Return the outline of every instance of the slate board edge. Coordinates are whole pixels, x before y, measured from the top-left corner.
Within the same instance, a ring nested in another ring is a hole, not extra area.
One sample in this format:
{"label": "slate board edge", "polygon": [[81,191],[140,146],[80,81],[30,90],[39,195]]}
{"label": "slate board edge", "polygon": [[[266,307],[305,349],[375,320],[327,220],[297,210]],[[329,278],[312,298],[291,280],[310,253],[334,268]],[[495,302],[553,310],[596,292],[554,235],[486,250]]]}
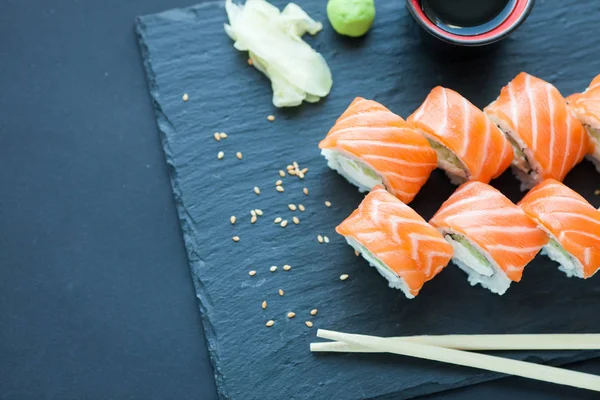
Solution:
{"label": "slate board edge", "polygon": [[[193,224],[187,213],[176,178],[176,171],[173,165],[171,151],[166,135],[175,131],[173,125],[162,109],[158,100],[159,94],[159,89],[156,82],[144,36],[145,18],[154,18],[178,10],[195,12],[208,4],[204,3],[188,7],[172,9],[146,16],[138,16],[135,20],[135,29],[142,57],[143,64],[155,113],[167,164],[175,202],[190,266],[191,275],[204,328],[207,346],[213,368],[219,399],[230,399],[226,389],[226,383],[218,364],[219,360],[216,337],[207,309],[211,307],[210,302],[198,273],[199,264],[203,263],[195,250],[193,237],[190,233],[193,229]],[[429,394],[437,393],[478,384],[507,377],[507,375],[499,374],[492,374],[484,377],[472,377],[446,386],[442,389],[432,389]],[[578,356],[564,357],[568,359],[556,359],[549,365],[560,366],[567,366],[581,361],[600,357],[600,352],[592,351],[581,351]],[[371,398],[380,400],[395,398],[399,395],[404,399],[414,398],[412,392],[420,387],[405,392],[397,392]],[[524,358],[524,361],[536,362],[537,357],[533,356]],[[435,382],[420,386],[436,386]],[[595,353],[595,356],[590,357],[589,353]],[[420,392],[417,397],[423,396]]]}
{"label": "slate board edge", "polygon": [[172,162],[172,156],[166,134],[175,129],[163,111],[157,98],[158,90],[155,78],[155,74],[150,63],[148,49],[144,41],[144,16],[140,16],[135,19],[135,28],[138,41],[154,110],[156,117],[166,161],[178,216],[180,222],[187,254],[190,265],[191,276],[196,293],[197,301],[203,324],[206,342],[215,377],[218,396],[222,399],[228,399],[222,374],[219,368],[218,360],[219,356],[216,347],[216,336],[205,308],[210,304],[201,282],[196,273],[197,263],[202,262],[194,250],[193,236],[188,234],[189,230],[193,229],[193,225],[189,219],[183,203],[176,177],[176,172]]}

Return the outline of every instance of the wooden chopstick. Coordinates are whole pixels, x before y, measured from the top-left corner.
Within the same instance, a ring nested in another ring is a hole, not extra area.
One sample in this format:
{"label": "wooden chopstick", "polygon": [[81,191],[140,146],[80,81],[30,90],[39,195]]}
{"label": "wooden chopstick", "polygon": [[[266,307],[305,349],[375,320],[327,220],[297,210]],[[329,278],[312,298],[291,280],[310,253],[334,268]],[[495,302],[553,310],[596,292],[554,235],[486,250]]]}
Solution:
{"label": "wooden chopstick", "polygon": [[433,346],[414,342],[398,341],[389,341],[384,338],[362,335],[351,334],[319,329],[316,335],[322,338],[344,342],[352,345],[371,348],[379,351],[470,367],[547,382],[600,392],[600,376],[510,359],[465,351]]}
{"label": "wooden chopstick", "polygon": [[[492,351],[497,350],[583,350],[600,349],[600,334],[524,334],[500,335],[441,335],[396,337],[384,338],[389,342],[401,341],[462,350]],[[374,353],[380,351],[367,347],[354,345],[342,342],[322,342],[318,343],[311,343],[310,348],[312,352],[363,352]]]}

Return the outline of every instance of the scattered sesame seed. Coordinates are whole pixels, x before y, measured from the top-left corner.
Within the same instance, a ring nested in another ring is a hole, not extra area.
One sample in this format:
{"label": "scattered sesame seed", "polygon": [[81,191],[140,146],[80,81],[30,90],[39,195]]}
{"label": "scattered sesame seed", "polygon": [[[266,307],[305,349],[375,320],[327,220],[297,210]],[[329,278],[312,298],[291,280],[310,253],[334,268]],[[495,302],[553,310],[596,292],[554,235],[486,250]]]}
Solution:
{"label": "scattered sesame seed", "polygon": [[254,210],[250,210],[251,217],[252,216],[256,216],[256,211]]}
{"label": "scattered sesame seed", "polygon": [[289,265],[284,265],[283,267],[284,271],[288,271],[291,270],[292,267]]}
{"label": "scattered sesame seed", "polygon": [[240,238],[239,236],[233,236],[232,239],[234,242],[239,242]]}
{"label": "scattered sesame seed", "polygon": [[255,215],[254,214],[251,218],[251,224],[254,224],[257,220],[257,216]]}
{"label": "scattered sesame seed", "polygon": [[275,120],[275,116],[271,115],[269,115],[268,117],[267,115],[267,120],[272,122],[273,121]]}
{"label": "scattered sesame seed", "polygon": [[323,237],[322,235],[317,235],[317,239],[319,243],[323,243],[324,238]]}
{"label": "scattered sesame seed", "polygon": [[306,174],[307,173],[309,169],[308,168],[304,168],[301,170],[299,171],[303,174]]}
{"label": "scattered sesame seed", "polygon": [[267,302],[268,301],[264,300],[261,305],[261,306],[263,310],[267,308]]}
{"label": "scattered sesame seed", "polygon": [[306,195],[308,195],[308,190],[305,186],[305,188],[303,188],[303,193]]}
{"label": "scattered sesame seed", "polygon": [[283,181],[281,180],[277,180],[275,184],[277,186],[279,186],[283,184]]}
{"label": "scattered sesame seed", "polygon": [[235,224],[236,220],[236,217],[232,215],[230,218],[230,222],[231,224]]}
{"label": "scattered sesame seed", "polygon": [[300,222],[299,218],[295,216],[292,219],[292,220],[294,224],[299,224]]}
{"label": "scattered sesame seed", "polygon": [[254,210],[256,214],[256,215],[261,216],[263,215],[263,211],[260,209],[256,209]]}
{"label": "scattered sesame seed", "polygon": [[254,192],[258,195],[260,195],[260,190],[256,185],[254,188]]}
{"label": "scattered sesame seed", "polygon": [[249,275],[251,276],[255,276],[257,272],[255,270],[251,270],[250,272],[249,270]]}
{"label": "scattered sesame seed", "polygon": [[295,176],[296,175],[296,171],[292,169],[290,170],[288,170],[288,174],[292,176]]}
{"label": "scattered sesame seed", "polygon": [[186,93],[184,93],[182,97],[182,99],[185,103],[186,102],[189,100],[189,95]]}
{"label": "scattered sesame seed", "polygon": [[595,196],[596,195],[600,195],[600,189],[598,189],[594,191]]}
{"label": "scattered sesame seed", "polygon": [[279,289],[278,292],[280,296],[283,296],[284,295],[284,291],[281,289]]}
{"label": "scattered sesame seed", "polygon": [[224,139],[228,137],[228,135],[224,132],[222,132],[218,135],[220,135],[220,138]]}
{"label": "scattered sesame seed", "polygon": [[241,160],[243,156],[241,152],[236,152],[236,157]]}
{"label": "scattered sesame seed", "polygon": [[213,135],[216,141],[220,141],[221,140],[220,136],[218,132],[215,132],[214,135]]}
{"label": "scattered sesame seed", "polygon": [[312,328],[313,327],[313,323],[310,321],[306,321],[305,324],[308,328]]}
{"label": "scattered sesame seed", "polygon": [[291,211],[296,211],[297,207],[297,206],[293,204],[289,204],[288,207]]}
{"label": "scattered sesame seed", "polygon": [[253,60],[249,58],[247,61],[248,65],[252,66],[253,64]]}
{"label": "scattered sesame seed", "polygon": [[304,179],[304,174],[302,172],[298,172],[297,175],[300,179]]}
{"label": "scattered sesame seed", "polygon": [[356,257],[360,256],[360,252],[357,250],[354,251]]}
{"label": "scattered sesame seed", "polygon": [[279,192],[284,192],[284,190],[283,186],[276,186],[276,190]]}
{"label": "scattered sesame seed", "polygon": [[347,280],[349,276],[348,274],[343,274],[341,275],[340,275],[339,279],[343,281]]}
{"label": "scattered sesame seed", "polygon": [[[310,312],[311,315],[314,316],[318,313],[318,310],[316,309],[312,309]],[[266,304],[266,302],[263,303]]]}
{"label": "scattered sesame seed", "polygon": [[292,318],[294,318],[296,314],[293,312],[289,312],[287,315],[287,317],[291,319]]}
{"label": "scattered sesame seed", "polygon": [[286,168],[288,170],[293,170],[294,168],[294,166],[290,164],[291,165],[287,165]]}
{"label": "scattered sesame seed", "polygon": [[286,174],[285,173],[283,170],[280,170],[279,173],[280,177],[285,177]]}
{"label": "scattered sesame seed", "polygon": [[287,220],[283,220],[280,224],[281,227],[284,228],[288,225],[288,221]]}
{"label": "scattered sesame seed", "polygon": [[330,201],[325,201],[326,208],[327,207],[331,207],[331,205],[332,205]]}
{"label": "scattered sesame seed", "polygon": [[292,164],[293,166],[293,167],[297,169],[299,168],[299,164],[295,161],[294,160]]}
{"label": "scattered sesame seed", "polygon": [[274,321],[272,320],[270,320],[266,322],[266,326],[268,327],[272,327],[274,325]]}
{"label": "scattered sesame seed", "polygon": [[274,223],[277,224],[281,223],[282,219],[281,217],[277,217],[274,219]]}
{"label": "scattered sesame seed", "polygon": [[298,207],[299,211],[303,212],[305,211],[305,207],[301,204],[299,204]]}
{"label": "scattered sesame seed", "polygon": [[273,272],[277,271],[277,266],[271,266],[270,269],[271,272]]}
{"label": "scattered sesame seed", "polygon": [[217,155],[218,160],[219,159],[222,159],[224,157],[224,153],[223,151],[219,151]]}
{"label": "scattered sesame seed", "polygon": [[325,243],[329,243],[329,238],[327,236],[323,236],[323,239]]}

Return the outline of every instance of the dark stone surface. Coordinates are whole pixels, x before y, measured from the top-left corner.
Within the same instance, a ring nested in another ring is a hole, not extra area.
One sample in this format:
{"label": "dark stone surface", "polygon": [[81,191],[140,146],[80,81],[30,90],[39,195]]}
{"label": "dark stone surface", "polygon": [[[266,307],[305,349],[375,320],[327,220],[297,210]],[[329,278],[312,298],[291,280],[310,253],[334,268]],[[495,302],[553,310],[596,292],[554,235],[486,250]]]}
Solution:
{"label": "dark stone surface", "polygon": [[[404,117],[414,110],[433,86],[440,84],[455,89],[481,107],[493,100],[506,82],[523,70],[556,84],[565,95],[583,88],[600,69],[600,60],[589,56],[597,46],[593,35],[600,4],[577,4],[566,10],[557,0],[540,2],[528,21],[515,35],[496,46],[483,49],[457,49],[431,44],[408,16],[401,2],[379,2],[375,27],[365,38],[357,40],[340,39],[328,26],[310,43],[328,59],[335,80],[331,95],[321,103],[288,110],[273,110],[269,82],[246,62],[247,55],[234,50],[221,25],[227,20],[221,1],[139,18],[138,32],[180,218],[220,394],[224,397],[241,399],[280,398],[407,398],[493,379],[495,374],[399,357],[376,355],[313,355],[307,350],[317,327],[381,335],[463,333],[600,332],[600,322],[595,316],[600,283],[565,278],[548,259],[540,257],[525,270],[524,279],[501,298],[478,287],[470,288],[461,272],[452,265],[426,286],[417,299],[408,302],[399,292],[387,288],[384,280],[353,253],[332,229],[358,205],[361,194],[325,166],[316,145],[355,95],[376,99]],[[411,206],[428,219],[454,189],[438,170]],[[568,175],[566,183],[599,206],[593,192],[600,184],[600,176],[585,162]],[[557,364],[598,356],[598,352],[532,352],[505,355],[536,362]],[[277,171],[294,160],[311,169],[306,179],[284,178],[285,194],[274,191]],[[515,201],[519,199],[518,182],[507,173],[493,183]],[[319,1],[301,2],[310,15],[325,22],[324,5]],[[291,220],[292,214],[299,215],[302,224],[281,229],[272,222],[277,215]],[[251,226],[249,209],[264,209],[264,216]],[[303,203],[308,211],[291,213],[287,203]],[[229,138],[218,143],[211,137],[214,131],[227,131]],[[329,235],[332,243],[320,246],[315,239],[317,234]],[[302,322],[312,318],[316,328],[308,329]],[[337,276],[349,272],[350,280],[341,283]],[[309,318],[309,309],[319,308],[318,317]],[[275,326],[267,330],[263,323],[274,318]],[[239,217],[236,226],[229,224],[229,215]],[[266,121],[268,113],[278,116],[273,124]],[[281,271],[283,263],[294,266],[291,272]],[[296,319],[285,318],[287,311],[296,311]],[[277,273],[268,272],[271,264],[281,267]],[[225,159],[218,161],[215,154],[224,150]],[[253,193],[254,185],[263,189],[259,197]],[[260,310],[263,299],[269,302],[268,310]],[[301,193],[304,185],[311,191],[308,198]],[[184,92],[191,97],[186,104],[180,99]],[[243,161],[235,158],[235,151],[243,151]],[[329,209],[322,204],[326,198],[334,204]],[[239,244],[231,241],[233,234],[241,237]],[[256,277],[247,276],[250,269],[258,270]],[[576,22],[568,19],[572,12],[579,16]],[[276,295],[279,288],[286,290],[283,297]]]}

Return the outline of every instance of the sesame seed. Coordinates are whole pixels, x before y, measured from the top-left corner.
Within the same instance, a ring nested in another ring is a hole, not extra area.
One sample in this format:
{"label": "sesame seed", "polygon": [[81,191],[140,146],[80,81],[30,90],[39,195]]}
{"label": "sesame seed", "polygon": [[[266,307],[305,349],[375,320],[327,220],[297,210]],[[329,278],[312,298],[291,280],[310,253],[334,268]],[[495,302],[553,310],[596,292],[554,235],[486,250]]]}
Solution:
{"label": "sesame seed", "polygon": [[[312,309],[310,312],[311,315],[314,316],[317,314],[318,310],[316,309]],[[263,303],[266,304],[266,302]]]}
{"label": "sesame seed", "polygon": [[268,117],[267,115],[267,120],[272,122],[273,121],[275,120],[275,116],[271,115],[269,115]]}
{"label": "sesame seed", "polygon": [[260,195],[260,190],[259,188],[255,186],[254,188],[254,192],[258,195]]}
{"label": "sesame seed", "polygon": [[279,173],[280,177],[285,177],[286,174],[285,173],[283,170],[280,170]]}
{"label": "sesame seed", "polygon": [[251,218],[251,224],[254,224],[257,220],[256,214],[255,216],[254,214]]}
{"label": "sesame seed", "polygon": [[291,211],[296,211],[297,207],[297,206],[293,204],[289,204],[288,207]]}
{"label": "sesame seed", "polygon": [[360,252],[357,250],[354,251],[356,257],[360,256]]}
{"label": "sesame seed", "polygon": [[303,188],[303,193],[306,195],[308,195],[308,190],[305,186],[305,188]]}
{"label": "sesame seed", "polygon": [[317,239],[319,243],[323,243],[323,239],[324,240],[322,235],[317,235]]}
{"label": "sesame seed", "polygon": [[288,225],[288,221],[287,220],[283,220],[280,224],[281,227],[284,228]]}
{"label": "sesame seed", "polygon": [[251,276],[255,276],[257,272],[255,270],[251,270],[250,272],[249,270],[249,275]]}
{"label": "sesame seed", "polygon": [[250,210],[250,215],[252,216],[256,216],[256,211],[254,210]]}
{"label": "sesame seed", "polygon": [[266,327],[272,327],[274,325],[274,321],[272,320],[270,320],[266,322]]}
{"label": "sesame seed", "polygon": [[279,186],[283,184],[283,181],[281,180],[277,180],[275,184],[277,186]]}
{"label": "sesame seed", "polygon": [[331,202],[329,201],[325,201],[325,206],[327,207],[331,207]]}
{"label": "sesame seed", "polygon": [[241,160],[243,156],[241,152],[236,152],[236,157]]}
{"label": "sesame seed", "polygon": [[291,270],[292,267],[289,265],[284,265],[283,267],[284,271],[288,271]]}
{"label": "sesame seed", "polygon": [[222,159],[224,157],[224,153],[223,151],[219,151],[217,155],[218,160],[219,159]]}
{"label": "sesame seed", "polygon": [[289,312],[287,315],[287,317],[291,319],[292,318],[294,318],[296,314],[293,312]]}
{"label": "sesame seed", "polygon": [[348,274],[343,274],[341,275],[340,275],[339,279],[343,281],[347,280],[349,276]]}
{"label": "sesame seed", "polygon": [[220,138],[224,139],[228,137],[228,135],[224,132],[222,132],[218,135],[220,135]]}
{"label": "sesame seed", "polygon": [[277,270],[277,266],[271,266],[270,269],[271,272],[276,272]]}
{"label": "sesame seed", "polygon": [[327,236],[323,236],[323,239],[325,243],[329,243],[329,238]]}
{"label": "sesame seed", "polygon": [[303,174],[306,174],[308,172],[308,168],[305,168],[299,171]]}
{"label": "sesame seed", "polygon": [[249,58],[247,61],[248,65],[252,66],[253,64],[253,60]]}
{"label": "sesame seed", "polygon": [[220,136],[218,132],[215,132],[213,136],[214,137],[216,141],[220,141],[221,137],[220,139]]}
{"label": "sesame seed", "polygon": [[234,242],[239,242],[240,238],[239,236],[233,236],[232,239]]}
{"label": "sesame seed", "polygon": [[277,217],[274,219],[274,223],[277,224],[281,223],[282,219],[281,217]]}
{"label": "sesame seed", "polygon": [[288,170],[288,174],[292,176],[295,176],[296,175],[296,171],[292,169],[290,170]]}
{"label": "sesame seed", "polygon": [[299,168],[299,164],[295,161],[294,160],[292,164],[293,166],[293,167],[297,169]]}
{"label": "sesame seed", "polygon": [[230,218],[230,222],[231,224],[235,224],[236,220],[236,217],[232,215]]}
{"label": "sesame seed", "polygon": [[281,289],[279,289],[278,292],[280,296],[283,296],[284,295],[284,291]]}
{"label": "sesame seed", "polygon": [[256,214],[256,215],[261,216],[263,215],[263,211],[260,209],[256,209],[254,210]]}
{"label": "sesame seed", "polygon": [[189,95],[186,93],[184,93],[182,97],[182,99],[185,103],[186,102],[189,100]]}
{"label": "sesame seed", "polygon": [[305,207],[301,204],[299,204],[298,207],[299,211],[303,212],[305,211]]}
{"label": "sesame seed", "polygon": [[596,195],[600,195],[600,189],[598,189],[594,191],[595,196]]}
{"label": "sesame seed", "polygon": [[305,324],[308,328],[312,328],[313,327],[313,323],[310,321],[306,321]]}
{"label": "sesame seed", "polygon": [[284,192],[284,190],[283,186],[277,186],[276,189],[278,192]]}
{"label": "sesame seed", "polygon": [[294,168],[294,166],[290,164],[291,165],[287,165],[286,168],[288,171],[291,170],[295,169]]}
{"label": "sesame seed", "polygon": [[294,224],[299,224],[300,222],[299,218],[295,216],[292,219],[292,220]]}
{"label": "sesame seed", "polygon": [[267,302],[268,301],[264,300],[261,305],[261,306],[263,310],[267,308]]}

